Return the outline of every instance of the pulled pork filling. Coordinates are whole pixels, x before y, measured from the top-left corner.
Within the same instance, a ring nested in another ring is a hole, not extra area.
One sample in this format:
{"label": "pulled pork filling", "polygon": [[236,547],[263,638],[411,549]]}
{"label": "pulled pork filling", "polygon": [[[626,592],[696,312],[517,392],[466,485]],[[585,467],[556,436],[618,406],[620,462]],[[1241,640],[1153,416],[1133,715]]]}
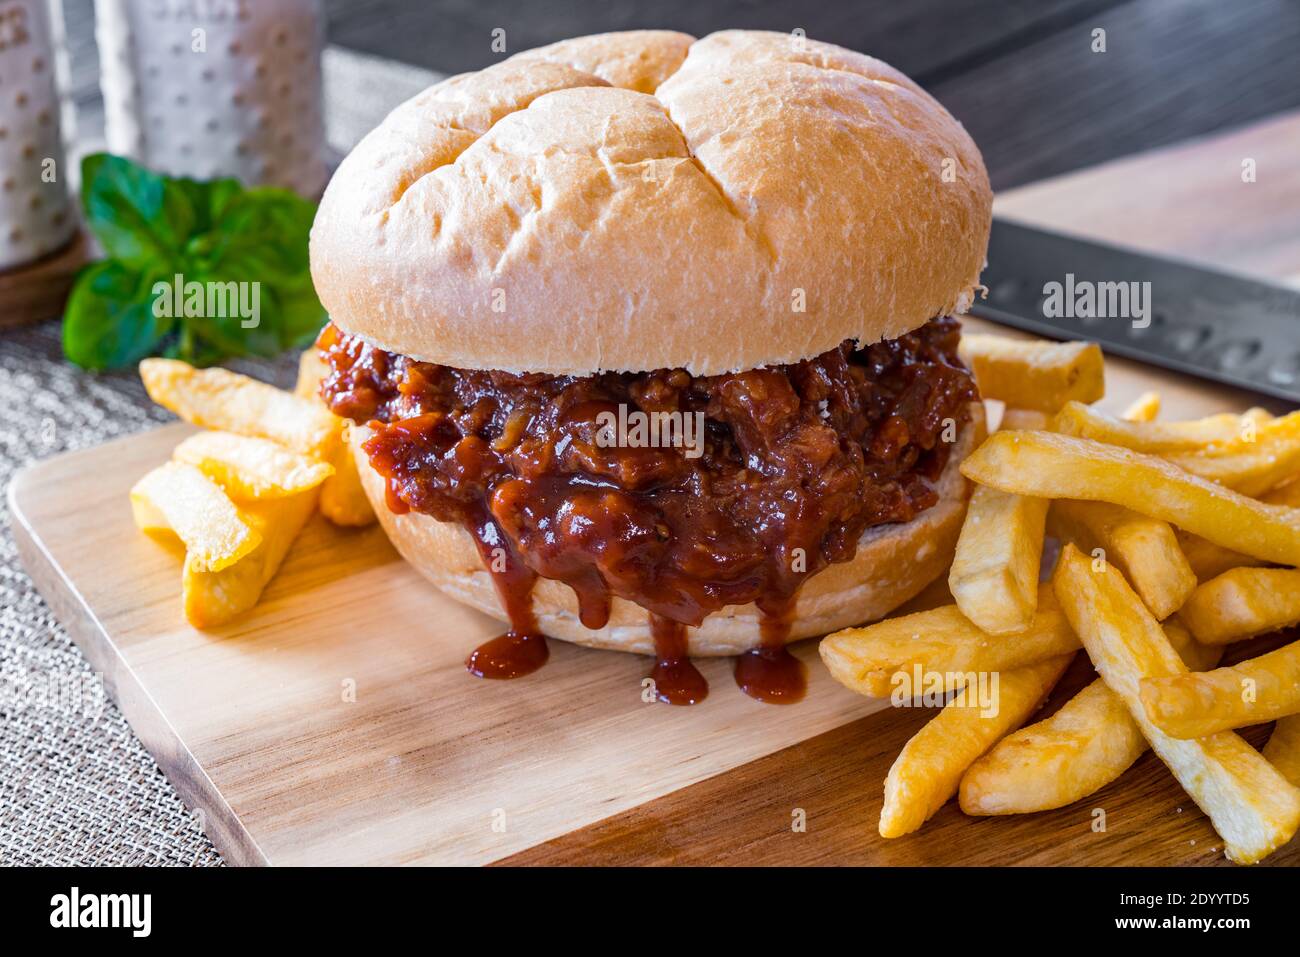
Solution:
{"label": "pulled pork filling", "polygon": [[694,626],[724,605],[757,602],[768,618],[780,623],[801,583],[828,565],[852,559],[861,533],[876,525],[908,521],[938,501],[934,486],[977,393],[971,375],[956,357],[960,324],[942,317],[900,338],[855,350],[852,340],[804,362],[702,378],[679,369],[573,377],[458,369],[387,353],[328,325],[317,343],[330,367],[320,392],[335,413],[375,430],[364,446],[371,463],[387,480],[387,503],[394,512],[416,511],[465,526],[475,537],[517,631],[534,631],[527,596],[536,575],[568,583],[578,595],[582,622],[592,629],[606,624],[611,594],[641,604],[656,620]]}

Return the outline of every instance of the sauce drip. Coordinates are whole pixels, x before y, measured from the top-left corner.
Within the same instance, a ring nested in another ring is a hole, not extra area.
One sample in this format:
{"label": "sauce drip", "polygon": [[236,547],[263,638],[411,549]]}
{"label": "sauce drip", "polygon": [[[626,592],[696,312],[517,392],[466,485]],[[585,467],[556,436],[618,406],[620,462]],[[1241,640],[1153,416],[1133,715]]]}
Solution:
{"label": "sauce drip", "polygon": [[734,674],[736,683],[744,693],[757,700],[771,704],[789,704],[802,700],[806,692],[806,667],[786,649],[794,604],[793,597],[776,601],[759,601],[761,640],[760,647],[738,656],[735,661]]}
{"label": "sauce drip", "polygon": [[467,670],[477,677],[491,679],[511,679],[524,676],[538,670],[549,659],[549,649],[544,635],[521,633],[512,629],[482,644],[471,653],[466,661]]}
{"label": "sauce drip", "polygon": [[478,677],[492,679],[512,679],[532,673],[544,665],[549,657],[547,639],[538,626],[532,609],[532,591],[537,575],[524,564],[484,508],[464,524],[475,540],[481,559],[488,570],[511,625],[510,630],[477,647],[466,660],[467,671]]}
{"label": "sauce drip", "polygon": [[692,705],[704,700],[708,693],[708,685],[706,680],[693,664],[687,654],[688,645],[685,625],[652,613],[649,618],[656,654],[656,662],[650,674],[655,686],[656,696],[659,701],[674,705]]}

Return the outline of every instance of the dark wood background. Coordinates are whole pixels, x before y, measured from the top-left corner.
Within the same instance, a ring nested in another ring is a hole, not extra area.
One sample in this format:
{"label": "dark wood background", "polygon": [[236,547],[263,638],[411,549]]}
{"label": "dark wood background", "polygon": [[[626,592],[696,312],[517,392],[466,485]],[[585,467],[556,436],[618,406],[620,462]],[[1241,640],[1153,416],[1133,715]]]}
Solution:
{"label": "dark wood background", "polygon": [[[650,27],[674,28],[698,35],[722,28],[805,29],[806,35],[870,53],[903,70],[936,95],[968,128],[984,154],[995,188],[1003,189],[1131,153],[1244,123],[1300,104],[1300,3],[1295,0],[866,0],[823,2],[812,0],[634,0],[324,0],[331,43],[449,73],[480,68],[500,58],[490,48],[492,29],[504,28],[509,53],[583,33]],[[86,105],[97,100],[97,59],[94,54],[92,0],[64,0],[72,53],[75,97]],[[1092,30],[1106,30],[1107,52],[1092,53]]]}

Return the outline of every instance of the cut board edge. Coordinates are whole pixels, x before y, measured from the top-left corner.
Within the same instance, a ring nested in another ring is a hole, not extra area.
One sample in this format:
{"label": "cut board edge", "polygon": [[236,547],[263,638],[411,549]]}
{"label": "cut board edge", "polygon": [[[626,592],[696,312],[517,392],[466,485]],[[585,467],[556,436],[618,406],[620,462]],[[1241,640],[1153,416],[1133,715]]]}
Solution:
{"label": "cut board edge", "polygon": [[[197,806],[205,809],[197,822],[224,858],[237,865],[266,866],[271,863],[128,664],[73,582],[58,567],[33,527],[24,501],[26,489],[57,463],[65,466],[70,458],[103,449],[102,445],[30,464],[15,474],[7,493],[12,531],[21,563],[44,601],[86,658],[107,692],[189,810]],[[130,441],[133,435],[116,441]]]}

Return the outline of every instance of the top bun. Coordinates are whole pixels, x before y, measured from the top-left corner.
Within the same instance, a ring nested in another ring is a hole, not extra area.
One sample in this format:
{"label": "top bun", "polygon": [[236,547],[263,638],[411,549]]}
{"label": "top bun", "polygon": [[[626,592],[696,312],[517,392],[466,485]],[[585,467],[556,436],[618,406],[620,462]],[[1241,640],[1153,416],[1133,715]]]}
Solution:
{"label": "top bun", "polygon": [[576,375],[682,367],[699,376],[808,359],[852,337],[864,344],[897,337],[933,319],[968,307],[986,257],[992,194],[979,152],[961,125],[915,83],[883,62],[836,46],[779,33],[726,31],[699,40],[663,30],[586,36],[519,54],[492,67],[442,81],[395,109],[342,163],[322,199],[311,237],[311,267],[318,294],[337,325],[390,351],[461,368]]}

